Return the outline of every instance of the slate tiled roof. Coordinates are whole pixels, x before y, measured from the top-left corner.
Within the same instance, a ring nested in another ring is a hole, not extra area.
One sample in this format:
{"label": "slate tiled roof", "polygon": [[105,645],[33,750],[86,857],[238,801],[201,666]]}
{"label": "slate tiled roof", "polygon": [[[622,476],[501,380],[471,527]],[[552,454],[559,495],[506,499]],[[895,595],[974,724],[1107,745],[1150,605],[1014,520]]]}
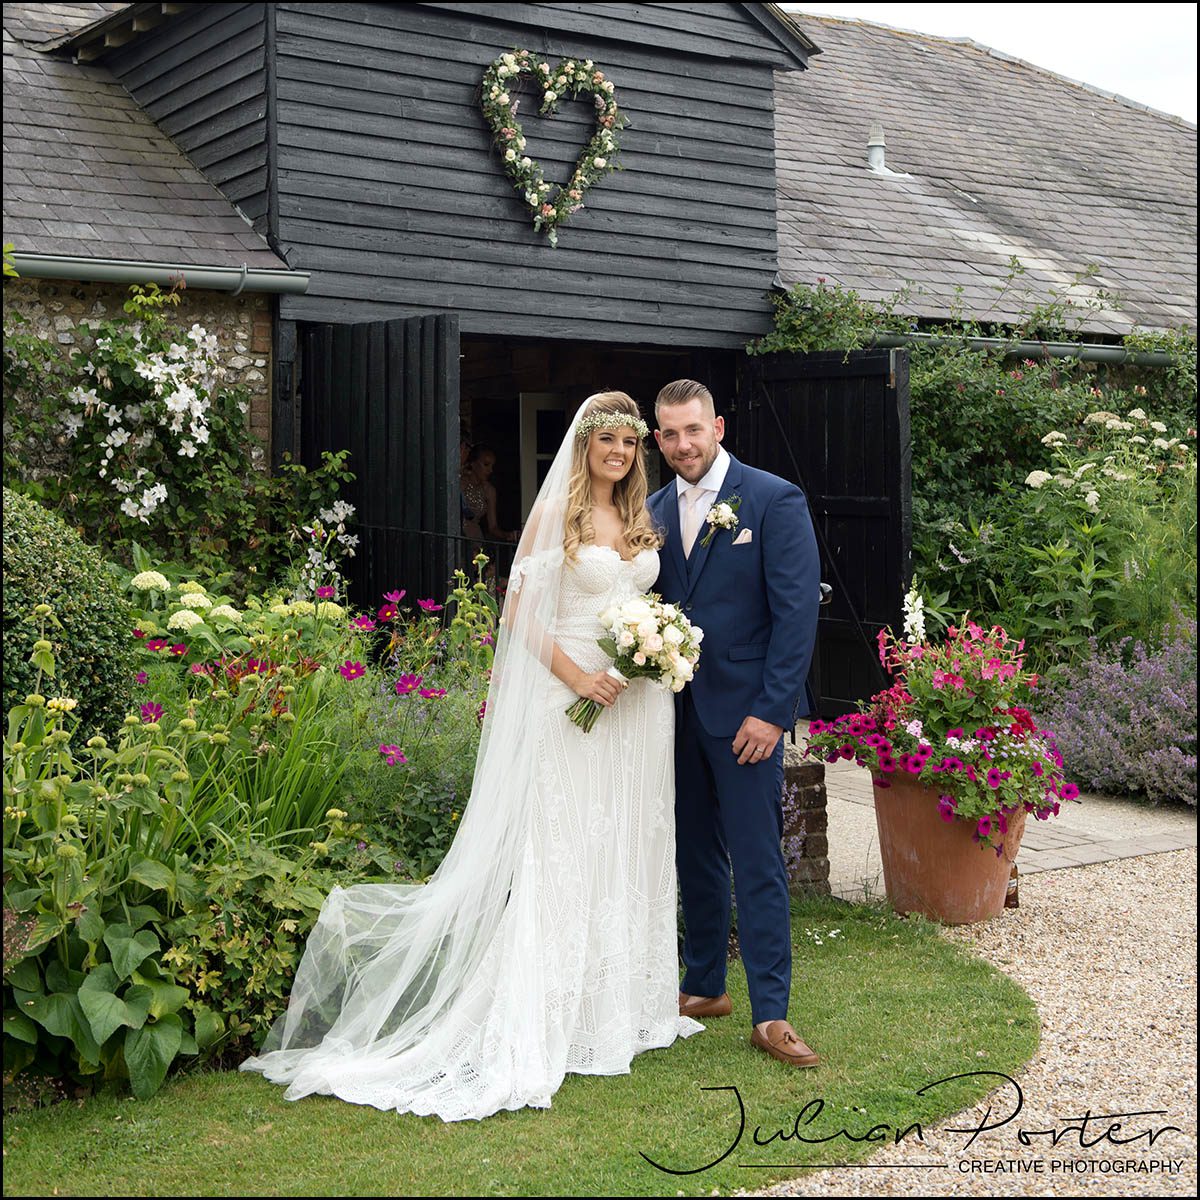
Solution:
{"label": "slate tiled roof", "polygon": [[103,18],[124,5],[6,3],[3,7],[3,241],[13,243],[17,252],[192,265],[288,269],[264,240],[158,127],[104,67],[77,65],[29,47]]}
{"label": "slate tiled roof", "polygon": [[[978,46],[859,22],[792,13],[793,19],[823,49],[804,72],[776,72],[776,125],[781,279],[787,285],[823,277],[878,299],[909,279],[924,290],[903,308],[929,318],[949,317],[957,285],[967,314],[1002,320],[1017,316],[1021,305],[998,299],[996,288],[1014,255],[1028,268],[1020,283],[1037,296],[1067,284],[1091,262],[1101,267],[1079,298],[1103,288],[1122,297],[1124,312],[1089,315],[1084,331],[1122,333],[1134,323],[1156,328],[1196,324],[1196,126]],[[876,120],[885,129],[887,167],[908,177],[877,175],[866,168],[868,132]]]}

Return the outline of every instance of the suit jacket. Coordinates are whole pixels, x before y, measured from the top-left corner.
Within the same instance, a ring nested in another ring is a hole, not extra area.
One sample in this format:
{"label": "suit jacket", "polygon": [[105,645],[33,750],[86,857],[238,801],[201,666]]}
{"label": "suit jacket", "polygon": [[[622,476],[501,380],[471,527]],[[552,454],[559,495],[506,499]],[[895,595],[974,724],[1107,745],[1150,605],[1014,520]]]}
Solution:
{"label": "suit jacket", "polygon": [[731,455],[727,476],[714,504],[737,494],[741,499],[735,530],[715,529],[707,547],[700,544],[710,526],[702,524],[689,560],[683,554],[675,479],[648,499],[648,510],[665,538],[656,590],[705,631],[698,668],[689,686],[702,725],[710,735],[732,737],[748,714],[790,730],[797,719],[814,650],[820,595],[819,554],[805,496],[799,488],[784,479],[747,466]]}

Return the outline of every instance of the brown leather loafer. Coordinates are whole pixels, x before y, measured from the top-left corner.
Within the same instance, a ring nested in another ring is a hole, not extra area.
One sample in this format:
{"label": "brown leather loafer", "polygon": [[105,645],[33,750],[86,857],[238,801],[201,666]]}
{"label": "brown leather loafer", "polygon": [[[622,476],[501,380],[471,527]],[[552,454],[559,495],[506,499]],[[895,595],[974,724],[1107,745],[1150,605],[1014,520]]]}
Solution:
{"label": "brown leather loafer", "polygon": [[765,1024],[765,1036],[756,1027],[752,1030],[750,1041],[751,1045],[762,1050],[776,1059],[791,1066],[804,1068],[817,1066],[820,1061],[819,1056],[807,1046],[788,1022],[784,1020],[777,1020]]}
{"label": "brown leather loafer", "polygon": [[726,992],[717,997],[708,997],[692,996],[685,999],[681,992],[679,1003],[679,1014],[693,1019],[712,1018],[730,1015],[732,1011],[731,1000]]}

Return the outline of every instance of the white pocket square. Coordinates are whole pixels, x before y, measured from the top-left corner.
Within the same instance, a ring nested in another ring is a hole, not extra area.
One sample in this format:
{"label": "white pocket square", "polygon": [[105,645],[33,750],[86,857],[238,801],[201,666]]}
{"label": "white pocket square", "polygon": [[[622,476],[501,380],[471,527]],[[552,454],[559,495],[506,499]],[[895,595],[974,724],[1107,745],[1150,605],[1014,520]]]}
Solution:
{"label": "white pocket square", "polygon": [[733,541],[732,545],[741,545],[750,543],[752,540],[752,530],[748,528],[742,530]]}

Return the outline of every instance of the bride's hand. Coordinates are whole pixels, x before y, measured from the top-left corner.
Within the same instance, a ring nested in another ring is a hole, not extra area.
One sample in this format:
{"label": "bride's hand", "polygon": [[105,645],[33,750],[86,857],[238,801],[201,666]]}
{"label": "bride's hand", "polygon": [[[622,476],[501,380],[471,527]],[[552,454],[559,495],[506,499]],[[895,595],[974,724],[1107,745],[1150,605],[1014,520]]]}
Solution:
{"label": "bride's hand", "polygon": [[615,679],[605,671],[581,674],[573,689],[581,698],[593,700],[605,707],[610,707],[628,684]]}

